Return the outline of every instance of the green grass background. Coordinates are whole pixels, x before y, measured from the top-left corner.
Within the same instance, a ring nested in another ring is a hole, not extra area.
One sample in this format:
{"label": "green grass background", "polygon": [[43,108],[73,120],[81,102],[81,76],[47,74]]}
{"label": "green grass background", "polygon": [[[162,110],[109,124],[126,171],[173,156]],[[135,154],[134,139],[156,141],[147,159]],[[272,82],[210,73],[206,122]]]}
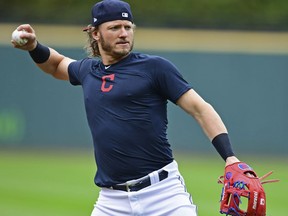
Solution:
{"label": "green grass background", "polygon": [[[94,185],[93,180],[95,168],[94,160],[92,151],[75,150],[70,152],[45,150],[33,151],[6,151],[0,150],[0,216],[83,216],[90,215],[94,203],[98,196],[98,188]],[[217,184],[217,177],[223,173],[224,163],[217,155],[201,155],[176,153],[175,157],[178,162],[181,172],[185,179],[187,187],[199,209],[199,216],[209,216],[220,215],[219,210],[219,202],[221,189],[221,185]],[[274,170],[273,178],[278,178],[282,180],[278,183],[264,185],[267,195],[267,216],[283,216],[287,215],[287,189],[288,171],[287,166],[288,162],[287,157],[268,157],[264,156],[250,157],[240,158],[251,165],[257,172],[260,176],[271,170]]]}

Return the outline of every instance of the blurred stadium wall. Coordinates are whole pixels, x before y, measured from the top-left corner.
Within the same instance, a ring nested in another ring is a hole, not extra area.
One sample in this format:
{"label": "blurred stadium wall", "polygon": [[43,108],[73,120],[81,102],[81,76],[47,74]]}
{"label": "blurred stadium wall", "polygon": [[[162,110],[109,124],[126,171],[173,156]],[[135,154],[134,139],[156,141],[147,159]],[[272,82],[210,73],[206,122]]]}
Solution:
{"label": "blurred stadium wall", "polygon": [[[144,0],[140,1],[132,0],[126,0],[131,6],[136,24],[142,27],[157,27],[205,29],[261,30],[288,31],[288,0],[255,0],[251,1],[235,0],[182,0],[178,1],[172,0]],[[35,0],[31,1],[15,0],[6,0],[0,1],[0,22],[40,23],[70,25],[85,25],[90,22],[90,13],[91,7],[99,0],[88,0],[84,1],[74,0]]]}
{"label": "blurred stadium wall", "polygon": [[[146,29],[136,28],[135,50],[147,53],[160,55],[170,60],[179,68],[183,75],[206,100],[211,103],[220,114],[227,126],[236,150],[254,153],[274,153],[288,154],[288,147],[286,141],[288,114],[287,84],[288,76],[288,33],[283,32],[223,31],[198,30]],[[2,23],[0,27],[1,31],[0,40],[1,77],[0,94],[0,148],[53,147],[92,147],[92,142],[86,120],[81,87],[73,87],[68,82],[58,81],[41,72],[34,64],[27,53],[13,48],[10,44],[10,37],[12,32],[18,24]],[[169,121],[168,132],[170,141],[174,149],[197,151],[215,151],[196,123],[174,104],[169,103]],[[85,43],[85,36],[81,30],[82,26],[56,26],[35,24],[35,28],[40,41],[64,54],[76,59],[86,57],[83,47]]]}

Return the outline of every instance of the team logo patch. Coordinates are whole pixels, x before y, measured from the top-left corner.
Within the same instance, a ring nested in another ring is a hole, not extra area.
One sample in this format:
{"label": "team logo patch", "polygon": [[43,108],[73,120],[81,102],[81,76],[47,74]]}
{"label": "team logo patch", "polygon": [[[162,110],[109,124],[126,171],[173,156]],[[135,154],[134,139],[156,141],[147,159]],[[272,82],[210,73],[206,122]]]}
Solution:
{"label": "team logo patch", "polygon": [[232,176],[232,173],[231,172],[227,172],[225,176],[225,177],[228,181]]}
{"label": "team logo patch", "polygon": [[122,17],[127,18],[128,18],[128,13],[123,12],[122,15]]}
{"label": "team logo patch", "polygon": [[242,163],[240,163],[239,165],[238,163],[238,168],[242,170],[253,170],[251,167],[246,164]]}

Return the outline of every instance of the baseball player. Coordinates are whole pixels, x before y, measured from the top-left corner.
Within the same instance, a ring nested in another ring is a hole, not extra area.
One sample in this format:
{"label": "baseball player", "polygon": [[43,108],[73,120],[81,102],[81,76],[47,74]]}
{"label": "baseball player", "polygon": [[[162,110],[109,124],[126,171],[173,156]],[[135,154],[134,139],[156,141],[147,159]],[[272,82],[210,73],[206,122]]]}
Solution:
{"label": "baseball player", "polygon": [[167,126],[167,104],[168,100],[180,107],[197,121],[228,166],[239,161],[234,155],[225,126],[213,107],[202,99],[182,76],[176,67],[166,59],[156,56],[132,52],[133,46],[135,25],[129,4],[123,1],[115,0],[105,0],[95,4],[92,8],[92,20],[90,25],[84,29],[88,34],[89,42],[87,49],[91,56],[80,60],[75,60],[60,54],[53,49],[42,44],[37,40],[35,32],[29,24],[20,25],[17,29],[26,31],[21,37],[27,39],[27,43],[21,46],[12,40],[14,47],[28,51],[31,57],[40,69],[58,79],[69,81],[73,85],[81,85],[83,90],[87,117],[93,139],[97,169],[95,177],[95,184],[101,189],[91,216],[124,216],[131,215],[160,216],[180,215],[185,216],[197,216],[197,206],[193,203],[191,195],[186,191],[185,184],[172,153],[166,134]]}

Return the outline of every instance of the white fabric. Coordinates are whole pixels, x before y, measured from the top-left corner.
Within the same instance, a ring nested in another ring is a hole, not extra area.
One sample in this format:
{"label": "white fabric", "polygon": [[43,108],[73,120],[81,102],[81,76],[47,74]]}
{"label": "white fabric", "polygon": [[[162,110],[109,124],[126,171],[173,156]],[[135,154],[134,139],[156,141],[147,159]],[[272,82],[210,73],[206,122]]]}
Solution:
{"label": "white fabric", "polygon": [[106,188],[102,188],[99,194],[99,197],[95,205],[91,216],[174,216],[178,215],[183,216],[197,216],[197,207],[192,203],[192,199],[189,193],[186,192],[184,181],[178,170],[178,166],[176,161],[174,161],[161,169],[168,171],[168,178],[165,179],[159,182],[159,176],[156,177],[157,170],[149,174],[152,184],[152,185],[136,192],[128,192],[110,189]]}
{"label": "white fabric", "polygon": [[155,171],[149,174],[149,175],[151,183],[152,184],[158,183],[159,181],[159,175],[157,171]]}

